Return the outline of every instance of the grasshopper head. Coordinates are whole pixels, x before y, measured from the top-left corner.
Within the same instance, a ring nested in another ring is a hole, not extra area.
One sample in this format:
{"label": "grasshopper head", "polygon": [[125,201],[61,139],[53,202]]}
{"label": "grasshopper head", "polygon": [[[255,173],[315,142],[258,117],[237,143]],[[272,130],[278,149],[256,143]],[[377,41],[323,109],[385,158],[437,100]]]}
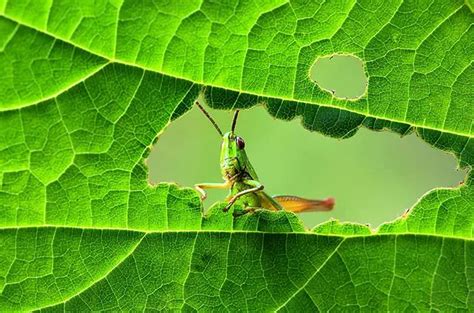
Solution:
{"label": "grasshopper head", "polygon": [[235,135],[234,132],[239,112],[239,110],[235,111],[230,131],[224,134],[214,120],[201,105],[197,100],[196,104],[213,125],[219,134],[222,136],[223,140],[221,148],[220,162],[221,170],[224,179],[229,179],[246,170],[246,166],[253,174],[255,173],[249,164],[245,151],[245,141],[240,137]]}
{"label": "grasshopper head", "polygon": [[220,163],[222,174],[224,178],[230,178],[243,171],[246,163],[244,159],[245,157],[245,142],[241,137],[237,136],[232,131],[224,134],[221,148]]}

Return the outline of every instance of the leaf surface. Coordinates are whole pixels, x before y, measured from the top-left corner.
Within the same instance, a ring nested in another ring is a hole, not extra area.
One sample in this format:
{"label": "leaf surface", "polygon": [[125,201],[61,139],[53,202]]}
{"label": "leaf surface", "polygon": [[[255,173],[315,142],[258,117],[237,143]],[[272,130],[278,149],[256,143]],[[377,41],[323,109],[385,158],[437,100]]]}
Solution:
{"label": "leaf surface", "polygon": [[[376,1],[316,2],[282,1],[217,3],[210,1],[159,3],[148,1],[15,1],[0,1],[0,265],[0,310],[140,310],[144,309],[293,311],[310,310],[472,310],[474,306],[474,190],[471,176],[458,188],[433,190],[421,198],[408,214],[373,231],[364,225],[329,221],[308,232],[295,215],[262,211],[233,220],[217,203],[209,216],[201,217],[202,205],[196,192],[167,182],[150,186],[144,161],[159,133],[191,107],[194,99],[202,92],[210,106],[222,109],[246,108],[263,102],[271,115],[283,119],[301,118],[304,127],[338,138],[350,137],[362,126],[376,130],[389,129],[403,135],[413,131],[435,147],[456,154],[462,167],[471,167],[474,162],[472,89],[473,81],[473,13],[464,1]],[[311,81],[307,74],[316,58],[336,53],[356,55],[363,60],[368,78],[368,92],[358,100],[337,99]]]}

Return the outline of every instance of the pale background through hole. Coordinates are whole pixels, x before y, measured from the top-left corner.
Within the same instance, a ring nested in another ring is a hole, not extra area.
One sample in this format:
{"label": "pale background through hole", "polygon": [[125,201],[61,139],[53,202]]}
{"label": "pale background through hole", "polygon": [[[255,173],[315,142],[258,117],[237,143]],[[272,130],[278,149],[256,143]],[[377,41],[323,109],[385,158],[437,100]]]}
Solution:
{"label": "pale background through hole", "polygon": [[[434,187],[453,187],[463,180],[465,173],[456,170],[456,160],[454,156],[434,148],[412,134],[401,139],[398,134],[387,132],[374,132],[363,128],[352,138],[341,140],[330,138],[304,129],[298,119],[289,122],[272,119],[262,106],[241,112],[237,125],[236,132],[245,139],[247,154],[269,194],[288,194],[311,198],[324,198],[331,196],[336,197],[336,208],[331,212],[322,212],[299,214],[306,226],[312,227],[332,217],[345,221],[369,223],[374,227],[399,216],[425,193]],[[171,124],[159,138],[147,161],[149,168],[149,178],[152,183],[163,182],[173,182],[190,187],[197,183],[208,182],[221,182],[219,159],[221,139],[213,127],[196,107]],[[324,87],[335,89],[339,96],[345,97],[356,96],[365,82],[358,73],[352,81],[348,79],[345,85]],[[325,76],[331,80],[338,68],[347,68],[347,59],[339,63],[340,58],[332,58],[332,66],[323,66],[316,75],[320,84],[325,83]],[[232,116],[231,112],[208,109],[224,132],[229,130]],[[206,209],[216,201],[223,201],[228,191],[210,190],[204,205]],[[360,64],[360,60],[351,57],[352,61]]]}
{"label": "pale background through hole", "polygon": [[334,95],[339,98],[356,99],[364,95],[367,87],[367,78],[366,78],[362,61],[357,57],[349,55],[335,55],[331,56],[320,58],[313,64],[310,71],[312,79],[322,88],[328,91],[334,91]]}

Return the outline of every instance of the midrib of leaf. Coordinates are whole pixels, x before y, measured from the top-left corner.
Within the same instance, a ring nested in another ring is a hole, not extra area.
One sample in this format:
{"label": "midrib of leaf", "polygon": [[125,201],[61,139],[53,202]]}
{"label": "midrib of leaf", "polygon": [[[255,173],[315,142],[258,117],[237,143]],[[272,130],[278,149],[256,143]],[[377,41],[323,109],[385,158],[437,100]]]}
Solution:
{"label": "midrib of leaf", "polygon": [[336,234],[327,233],[321,234],[316,234],[310,231],[302,232],[286,232],[268,231],[240,230],[236,229],[232,230],[213,230],[201,229],[189,230],[183,229],[147,230],[130,228],[110,227],[100,227],[82,226],[38,224],[38,225],[0,227],[0,231],[11,230],[34,229],[63,229],[97,231],[115,231],[135,233],[139,233],[145,235],[179,233],[202,234],[211,233],[246,234],[277,235],[286,235],[291,234],[305,236],[311,236],[318,235],[345,239],[350,238],[381,237],[402,236],[411,235],[431,237],[445,239],[453,239],[467,241],[474,241],[474,237],[459,236],[425,232],[411,232],[409,231],[388,233],[390,232],[378,233],[378,230],[374,230],[371,234],[363,235],[356,234],[352,235]]}
{"label": "midrib of leaf", "polygon": [[[66,38],[61,37],[46,30],[39,29],[30,24],[13,17],[7,15],[3,13],[4,17],[14,22],[30,28],[36,31],[65,42],[73,46],[91,54],[104,59],[106,63],[90,72],[89,74],[78,80],[66,88],[63,89],[38,101],[23,104],[12,108],[8,108],[7,110],[19,108],[37,104],[46,100],[56,97],[62,93],[82,82],[89,77],[92,76],[106,66],[112,63],[121,64],[141,69],[147,71],[158,73],[174,78],[192,82],[204,86],[222,88],[239,93],[243,93],[256,96],[262,96],[271,98],[275,98],[268,95],[260,94],[245,90],[241,90],[226,86],[222,86],[202,81],[190,80],[188,78],[166,71],[162,71],[155,69],[136,63],[132,63],[119,59],[110,57],[101,53],[80,45]],[[335,105],[331,103],[319,103],[307,102],[283,96],[279,96],[275,99],[286,101],[297,101],[301,103],[308,103],[324,107],[328,107],[363,115],[367,117],[385,120],[386,121],[407,124],[425,129],[440,131],[444,133],[456,135],[469,138],[474,138],[474,134],[462,132],[458,132],[448,129],[443,129],[420,124],[403,120],[374,115],[366,112],[362,112],[348,108]],[[462,8],[462,6],[450,15],[450,16]],[[116,45],[117,40],[114,40],[114,48]],[[445,120],[449,117],[446,113]],[[439,24],[433,31],[439,27]],[[467,67],[472,65],[473,61]],[[474,125],[474,120],[472,124]]]}

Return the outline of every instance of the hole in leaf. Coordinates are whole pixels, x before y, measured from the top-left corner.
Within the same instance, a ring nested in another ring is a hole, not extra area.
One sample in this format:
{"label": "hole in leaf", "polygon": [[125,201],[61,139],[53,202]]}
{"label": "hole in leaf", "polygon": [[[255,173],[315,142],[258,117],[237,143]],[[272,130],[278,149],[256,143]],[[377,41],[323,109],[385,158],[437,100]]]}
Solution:
{"label": "hole in leaf", "polygon": [[310,73],[311,79],[317,83],[321,88],[333,93],[335,97],[339,98],[356,99],[364,95],[367,88],[367,78],[365,74],[362,60],[355,56],[351,55],[333,55],[317,59],[311,68]]}
{"label": "hole in leaf", "polygon": [[[413,134],[402,138],[397,134],[389,132],[376,132],[361,128],[355,136],[348,139],[338,140],[305,130],[297,119],[289,122],[272,119],[262,106],[241,112],[235,133],[244,138],[248,156],[267,192],[272,195],[286,194],[322,199],[331,196],[337,200],[333,212],[318,212],[299,214],[307,227],[312,227],[333,217],[344,221],[370,223],[374,227],[398,217],[408,208],[412,207],[423,194],[436,187],[453,187],[464,179],[465,173],[456,170],[457,165],[455,156],[433,148]],[[152,150],[147,161],[151,183],[164,181],[175,182],[184,186],[192,186],[197,183],[210,182],[222,182],[219,165],[221,138],[206,118],[195,108],[171,124],[159,138]],[[224,132],[228,131],[232,117],[232,112],[209,109],[210,114],[215,118]],[[228,193],[223,190],[209,190],[204,205],[207,209],[216,201],[222,201]]]}

